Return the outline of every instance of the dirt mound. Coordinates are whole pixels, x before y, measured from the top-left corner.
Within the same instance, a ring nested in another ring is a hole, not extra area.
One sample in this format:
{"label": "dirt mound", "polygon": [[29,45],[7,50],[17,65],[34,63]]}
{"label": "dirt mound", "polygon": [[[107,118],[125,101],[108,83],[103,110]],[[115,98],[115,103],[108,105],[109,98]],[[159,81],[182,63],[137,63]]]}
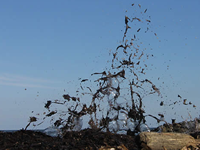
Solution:
{"label": "dirt mound", "polygon": [[28,130],[27,131],[23,130],[11,133],[0,132],[0,149],[4,149],[15,150],[19,149],[22,150],[29,149],[27,150],[35,149],[33,150],[41,149],[39,150],[48,149],[52,149],[56,150],[57,149],[62,150],[67,149],[96,150],[101,149],[112,148],[124,150],[131,149],[135,150],[139,149],[139,142],[137,142],[136,137],[136,136],[125,135],[115,134],[108,132],[103,132],[96,130],[88,129],[83,130],[78,132],[76,131],[65,132],[67,133],[61,138],[59,137],[52,137],[40,132],[36,132]]}
{"label": "dirt mound", "polygon": [[[149,149],[162,149],[164,145],[165,149],[171,149],[170,147],[174,147],[172,149],[182,149],[182,150],[187,148],[192,147],[192,149],[200,148],[200,142],[199,135],[200,137],[200,132],[196,132],[191,134],[177,133],[173,132],[169,133],[146,132],[142,132],[142,133],[136,136],[128,132],[128,135],[120,134],[114,134],[110,132],[103,132],[99,130],[91,129],[86,129],[81,131],[70,131],[65,133],[62,138],[60,137],[52,137],[47,135],[43,133],[29,130],[22,130],[14,132],[0,132],[0,150],[52,150],[50,149],[57,150],[68,150],[72,149],[79,150],[135,150],[144,149],[142,150]],[[175,138],[175,143],[172,142]]]}

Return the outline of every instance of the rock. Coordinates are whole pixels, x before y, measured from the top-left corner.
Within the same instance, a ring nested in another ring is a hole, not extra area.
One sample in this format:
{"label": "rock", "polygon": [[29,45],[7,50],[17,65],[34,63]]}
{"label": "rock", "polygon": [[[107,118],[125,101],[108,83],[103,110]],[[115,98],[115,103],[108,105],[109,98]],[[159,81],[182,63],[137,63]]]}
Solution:
{"label": "rock", "polygon": [[167,150],[180,150],[184,148],[190,147],[197,148],[197,141],[191,136],[187,134],[179,133],[166,133],[148,132],[143,132],[139,134],[140,138],[142,150],[162,150],[160,149]]}

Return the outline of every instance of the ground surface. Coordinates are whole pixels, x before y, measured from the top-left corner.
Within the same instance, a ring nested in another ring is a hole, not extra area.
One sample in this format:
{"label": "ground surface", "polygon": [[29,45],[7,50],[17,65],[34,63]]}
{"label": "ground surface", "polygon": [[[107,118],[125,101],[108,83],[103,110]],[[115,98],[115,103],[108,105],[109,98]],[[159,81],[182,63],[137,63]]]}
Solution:
{"label": "ground surface", "polygon": [[42,150],[47,149],[62,150],[68,149],[81,150],[93,150],[107,148],[112,147],[116,149],[123,150],[121,149],[135,150],[139,149],[139,145],[138,147],[139,142],[135,142],[137,141],[135,136],[114,134],[96,131],[96,130],[87,129],[79,132],[67,132],[63,138],[55,137],[51,137],[40,132],[28,131],[22,130],[12,133],[8,133],[0,132],[0,150],[6,150],[4,149],[11,150]]}
{"label": "ground surface", "polygon": [[[86,129],[79,132],[77,131],[66,132],[64,136],[62,138],[58,137],[52,137],[45,134],[41,132],[37,132],[28,130],[21,130],[14,132],[0,132],[0,150],[52,150],[50,149],[57,150],[71,150],[69,149],[76,150],[111,150],[111,148],[115,148],[115,150],[137,150],[141,149],[140,145],[141,145],[139,138],[139,136],[134,136],[132,133],[128,132],[129,135],[118,134],[114,134],[109,132],[102,132],[98,130],[90,129]],[[200,138],[200,133],[199,131],[197,132],[192,132],[188,133],[196,139],[199,140]],[[182,133],[183,129],[179,125],[178,128],[176,124],[173,132],[177,132]],[[167,131],[162,131],[165,132],[171,132],[171,130],[165,130]],[[200,146],[200,140],[199,142],[197,141]]]}

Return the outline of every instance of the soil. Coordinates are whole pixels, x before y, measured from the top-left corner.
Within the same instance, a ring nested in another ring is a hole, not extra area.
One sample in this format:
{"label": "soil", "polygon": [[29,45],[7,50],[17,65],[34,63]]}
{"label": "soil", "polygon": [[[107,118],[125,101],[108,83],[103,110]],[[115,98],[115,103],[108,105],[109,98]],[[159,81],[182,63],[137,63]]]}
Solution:
{"label": "soil", "polygon": [[105,149],[114,148],[117,150],[136,150],[140,149],[139,144],[139,140],[137,140],[137,136],[115,134],[108,132],[104,132],[91,129],[86,129],[79,132],[75,131],[66,132],[66,133],[62,138],[58,137],[52,137],[45,134],[41,132],[37,132],[28,130],[20,130],[12,133],[10,132],[0,132],[0,150],[33,150],[42,150],[46,149],[63,150],[73,149],[82,150],[101,150]]}
{"label": "soil", "polygon": [[[71,131],[65,132],[65,134],[62,138],[60,137],[52,137],[45,134],[45,133],[28,130],[21,130],[14,132],[0,132],[0,150],[52,150],[50,149],[57,150],[71,150],[69,149],[77,150],[137,150],[141,149],[141,143],[139,137],[139,136],[140,135],[136,136],[131,132],[127,132],[127,135],[121,134],[116,134],[109,132],[103,132],[99,130],[93,129],[85,129],[81,131]],[[197,132],[188,133],[196,139],[200,139],[200,133],[199,131]],[[162,131],[165,132],[167,131]]]}

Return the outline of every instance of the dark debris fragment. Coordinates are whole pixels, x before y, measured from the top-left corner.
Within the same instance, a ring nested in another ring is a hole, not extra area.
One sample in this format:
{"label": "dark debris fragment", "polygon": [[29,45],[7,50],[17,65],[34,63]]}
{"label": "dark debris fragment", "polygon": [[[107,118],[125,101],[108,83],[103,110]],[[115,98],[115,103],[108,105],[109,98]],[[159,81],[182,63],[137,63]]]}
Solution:
{"label": "dark debris fragment", "polygon": [[142,29],[140,28],[136,31],[138,32]]}
{"label": "dark debris fragment", "polygon": [[48,117],[49,117],[57,113],[56,111],[52,111],[49,113],[45,115]]}
{"label": "dark debris fragment", "polygon": [[164,102],[162,100],[160,103],[160,106],[163,106],[164,104]]}
{"label": "dark debris fragment", "polygon": [[69,101],[71,100],[75,101],[79,101],[80,103],[80,99],[77,97],[72,97],[68,94],[64,94],[63,97],[65,99]]}
{"label": "dark debris fragment", "polygon": [[50,106],[52,102],[49,100],[48,100],[44,107],[48,109],[49,111],[49,106]]}

